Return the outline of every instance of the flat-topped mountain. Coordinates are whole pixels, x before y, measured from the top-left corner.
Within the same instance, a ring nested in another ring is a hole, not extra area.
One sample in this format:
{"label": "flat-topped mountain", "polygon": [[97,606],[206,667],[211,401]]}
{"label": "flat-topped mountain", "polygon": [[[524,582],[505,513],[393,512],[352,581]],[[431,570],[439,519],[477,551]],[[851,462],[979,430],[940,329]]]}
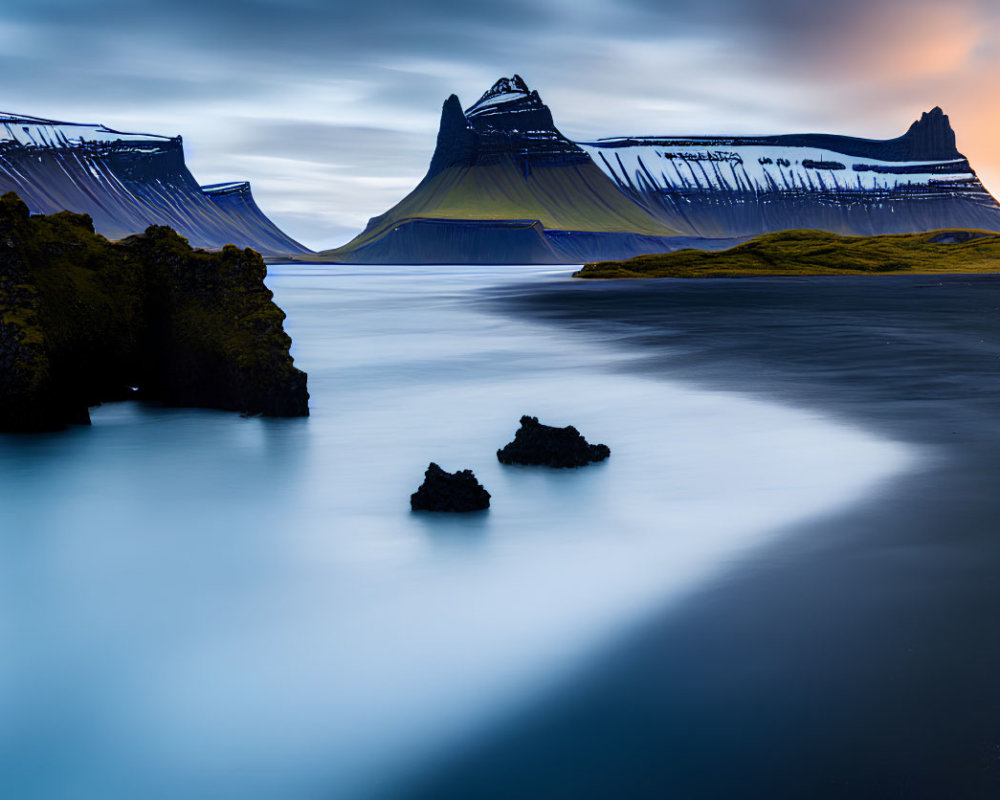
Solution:
{"label": "flat-topped mountain", "polygon": [[216,250],[230,243],[253,248],[268,256],[309,252],[304,246],[289,237],[259,210],[246,181],[200,187],[185,164],[182,138],[116,131],[101,125],[63,122],[0,112],[0,192],[15,191],[34,213],[48,214],[66,210],[90,215],[96,231],[113,240],[144,231],[149,225],[167,225],[188,239],[192,246]]}
{"label": "flat-topped mountain", "polygon": [[940,107],[927,112],[900,137],[886,141],[824,134],[804,134],[746,137],[625,137],[580,144],[599,166],[627,194],[667,224],[691,236],[740,237],[789,228],[813,228],[858,235],[917,232],[946,227],[1000,229],[1000,207],[983,186],[966,158],[957,150],[955,133]]}

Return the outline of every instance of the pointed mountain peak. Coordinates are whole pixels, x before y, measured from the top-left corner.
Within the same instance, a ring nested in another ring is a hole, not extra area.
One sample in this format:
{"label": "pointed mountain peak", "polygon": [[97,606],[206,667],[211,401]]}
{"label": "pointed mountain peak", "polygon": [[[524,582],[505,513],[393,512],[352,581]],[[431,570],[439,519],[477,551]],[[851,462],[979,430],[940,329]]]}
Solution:
{"label": "pointed mountain peak", "polygon": [[922,113],[920,119],[914,122],[911,126],[911,130],[918,128],[930,128],[951,131],[950,121],[948,117],[939,106],[936,106],[929,111]]}
{"label": "pointed mountain peak", "polygon": [[589,162],[589,156],[556,129],[549,109],[519,75],[499,79],[473,106],[463,112],[457,96],[452,95],[444,102],[436,147],[427,177],[432,177],[451,166],[469,166],[496,162],[506,158],[515,158],[527,174],[534,164],[576,164]]}
{"label": "pointed mountain peak", "polygon": [[504,77],[500,78],[484,96],[489,96],[507,93],[515,93],[528,94],[530,90],[523,78],[519,74],[514,74],[511,78]]}
{"label": "pointed mountain peak", "polygon": [[467,109],[466,114],[471,117],[483,114],[502,113],[515,107],[519,110],[544,107],[536,91],[532,91],[520,75],[514,74],[511,78],[501,77],[474,105]]}
{"label": "pointed mountain peak", "polygon": [[961,154],[957,151],[955,134],[950,124],[949,118],[938,105],[928,112],[924,112],[919,119],[912,124],[905,135],[910,145],[913,160],[924,160],[960,158]]}
{"label": "pointed mountain peak", "polygon": [[474,162],[476,149],[476,134],[469,125],[457,96],[453,94],[448,97],[443,106],[436,147],[429,170],[428,177],[437,174],[453,164],[470,164]]}
{"label": "pointed mountain peak", "polygon": [[502,77],[495,82],[491,88],[484,93],[476,105],[486,100],[506,95],[518,95],[525,96],[530,93],[529,87],[520,75],[514,74],[511,78]]}

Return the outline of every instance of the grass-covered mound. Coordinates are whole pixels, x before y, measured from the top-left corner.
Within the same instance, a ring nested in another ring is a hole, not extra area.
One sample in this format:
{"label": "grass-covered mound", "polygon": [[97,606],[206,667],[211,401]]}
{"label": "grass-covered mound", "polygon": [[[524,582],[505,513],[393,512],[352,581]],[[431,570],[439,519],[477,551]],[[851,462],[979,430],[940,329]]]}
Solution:
{"label": "grass-covered mound", "polygon": [[[427,177],[408,195],[390,210],[371,220],[364,231],[343,247],[316,254],[296,255],[295,261],[357,261],[361,250],[395,234],[399,226],[417,220],[481,223],[522,221],[537,222],[546,229],[597,232],[621,232],[659,236],[676,235],[676,231],[659,222],[625,195],[592,163],[536,166],[528,175],[510,156],[502,156],[495,163],[451,166],[441,172]],[[479,248],[466,246],[460,263],[496,263],[503,260],[494,255],[491,247]],[[434,255],[414,251],[405,257],[388,263],[435,263]],[[435,246],[434,237],[430,237],[430,247]],[[505,263],[521,263],[515,258]]]}
{"label": "grass-covered mound", "polygon": [[168,227],[156,226],[114,244],[94,232],[90,217],[69,212],[30,217],[27,206],[12,192],[0,197],[0,431],[41,431],[89,421],[88,407],[104,401],[134,397],[159,400],[169,405],[214,408],[277,416],[308,415],[307,375],[294,367],[289,352],[291,341],[283,329],[284,314],[263,282],[267,270],[258,252],[228,245],[219,253],[196,251]]}
{"label": "grass-covered mound", "polygon": [[1000,234],[967,230],[946,230],[915,234],[860,236],[844,236],[817,230],[787,230],[762,235],[728,250],[715,252],[690,249],[663,254],[640,256],[621,262],[608,261],[587,264],[573,277],[586,278],[666,278],[719,277],[753,275],[827,275],[915,273],[983,273],[1000,272]]}

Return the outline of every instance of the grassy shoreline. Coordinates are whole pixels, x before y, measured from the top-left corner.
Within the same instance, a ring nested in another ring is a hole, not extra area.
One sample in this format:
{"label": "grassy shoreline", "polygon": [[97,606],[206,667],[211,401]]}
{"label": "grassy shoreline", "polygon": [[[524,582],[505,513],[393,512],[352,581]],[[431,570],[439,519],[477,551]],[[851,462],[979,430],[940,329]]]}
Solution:
{"label": "grassy shoreline", "polygon": [[789,230],[761,235],[728,250],[714,252],[690,249],[670,253],[640,256],[624,261],[608,261],[585,264],[573,277],[591,279],[687,278],[759,276],[807,276],[830,275],[1000,273],[1000,233],[962,229],[948,229],[923,233],[862,236],[844,236],[819,230]]}

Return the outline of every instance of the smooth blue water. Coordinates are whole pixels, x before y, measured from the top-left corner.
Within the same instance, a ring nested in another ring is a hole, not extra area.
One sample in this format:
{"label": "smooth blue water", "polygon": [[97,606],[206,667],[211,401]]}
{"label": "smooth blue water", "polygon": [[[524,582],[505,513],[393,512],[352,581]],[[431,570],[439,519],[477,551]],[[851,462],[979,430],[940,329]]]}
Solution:
{"label": "smooth blue water", "polygon": [[[734,395],[622,374],[623,353],[598,333],[546,327],[497,314],[484,289],[565,281],[569,273],[535,268],[272,268],[269,282],[286,313],[298,365],[309,373],[312,415],[308,420],[243,419],[234,414],[111,403],[93,411],[94,426],[52,436],[0,438],[0,773],[15,798],[225,798],[372,797],[393,790],[412,770],[544,692],[623,630],[744,560],[786,526],[851,504],[914,461],[914,450],[811,414]],[[502,467],[493,454],[511,438],[524,412],[551,424],[570,424],[613,449],[610,461],[583,470],[557,471]],[[469,516],[411,514],[407,502],[431,459],[448,469],[472,468],[493,496],[490,512]]]}

